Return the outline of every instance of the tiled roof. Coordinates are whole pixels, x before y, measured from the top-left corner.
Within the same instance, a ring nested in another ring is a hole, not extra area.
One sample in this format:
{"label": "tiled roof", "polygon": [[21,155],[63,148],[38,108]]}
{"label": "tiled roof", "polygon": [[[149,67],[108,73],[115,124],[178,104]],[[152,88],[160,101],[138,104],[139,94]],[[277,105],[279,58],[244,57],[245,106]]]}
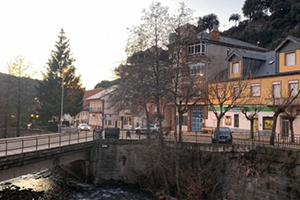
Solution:
{"label": "tiled roof", "polygon": [[85,100],[88,100],[86,99],[104,90],[103,88],[96,88],[98,89],[88,90],[84,91],[83,103],[83,107],[84,107],[89,103]]}

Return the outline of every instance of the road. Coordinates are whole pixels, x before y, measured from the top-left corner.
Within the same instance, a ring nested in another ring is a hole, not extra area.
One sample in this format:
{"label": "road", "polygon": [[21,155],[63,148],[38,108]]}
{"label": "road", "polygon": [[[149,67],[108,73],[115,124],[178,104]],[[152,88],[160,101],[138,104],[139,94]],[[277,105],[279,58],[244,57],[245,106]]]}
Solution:
{"label": "road", "polygon": [[73,144],[80,143],[93,140],[93,133],[91,132],[82,132],[80,133],[71,133],[61,134],[57,133],[44,135],[31,136],[6,139],[1,139],[0,142],[0,157],[10,155],[28,152],[33,151],[62,146]]}

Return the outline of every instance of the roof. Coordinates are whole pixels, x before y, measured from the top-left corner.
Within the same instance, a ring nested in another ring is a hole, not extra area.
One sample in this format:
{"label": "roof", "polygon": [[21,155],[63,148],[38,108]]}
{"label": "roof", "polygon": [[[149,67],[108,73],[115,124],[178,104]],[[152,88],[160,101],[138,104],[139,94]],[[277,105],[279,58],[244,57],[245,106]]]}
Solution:
{"label": "roof", "polygon": [[288,36],[284,41],[279,44],[279,46],[275,49],[276,53],[281,47],[283,47],[284,44],[288,41],[290,41],[296,43],[300,46],[300,39],[292,36]]}
{"label": "roof", "polygon": [[233,55],[235,55],[241,58],[247,58],[259,60],[265,61],[266,59],[265,55],[261,54],[258,54],[250,53],[238,50],[234,50],[227,58],[228,61],[231,57],[232,58]]}
{"label": "roof", "polygon": [[112,92],[117,88],[117,85],[115,85],[113,86],[108,88],[102,91],[97,93],[98,94],[95,94],[92,96],[86,99],[86,100],[90,101],[88,100],[95,100],[100,99],[106,96]]}
{"label": "roof", "polygon": [[268,76],[275,75],[276,73],[276,52],[274,51],[270,51],[272,52],[269,52],[261,54],[261,55],[265,57],[265,62],[263,62],[263,63],[255,74],[253,74],[253,76],[258,77]]}
{"label": "roof", "polygon": [[201,32],[197,34],[196,35],[196,39],[201,39],[208,40],[225,44],[226,45],[230,45],[237,46],[241,47],[254,49],[259,51],[264,52],[268,51],[267,49],[251,44],[240,40],[227,37],[223,36],[220,36],[219,41],[216,41],[212,39],[211,34],[210,34],[206,32]]}
{"label": "roof", "polygon": [[88,98],[104,90],[103,88],[96,88],[98,89],[88,90],[84,91],[83,103],[83,107],[89,103],[85,101],[88,99],[86,98]]}

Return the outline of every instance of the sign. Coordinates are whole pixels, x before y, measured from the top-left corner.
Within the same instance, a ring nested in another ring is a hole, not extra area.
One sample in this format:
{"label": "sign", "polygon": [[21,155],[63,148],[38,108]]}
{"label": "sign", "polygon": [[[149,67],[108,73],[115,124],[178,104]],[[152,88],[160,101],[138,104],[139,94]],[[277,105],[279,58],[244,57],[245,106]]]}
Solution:
{"label": "sign", "polygon": [[102,114],[102,119],[105,120],[106,120],[107,116],[104,114],[103,116]]}

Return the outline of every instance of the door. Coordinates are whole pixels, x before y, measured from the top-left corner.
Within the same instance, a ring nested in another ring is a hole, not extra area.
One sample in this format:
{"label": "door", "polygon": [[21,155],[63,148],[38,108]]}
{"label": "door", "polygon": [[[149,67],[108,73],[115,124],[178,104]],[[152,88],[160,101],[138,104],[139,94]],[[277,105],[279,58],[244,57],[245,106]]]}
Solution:
{"label": "door", "polygon": [[193,107],[191,114],[191,131],[193,132],[197,132],[201,131],[203,119],[202,114],[202,109],[198,107],[194,108]]}
{"label": "door", "polygon": [[281,128],[281,136],[284,137],[288,137],[289,135],[289,121],[286,119],[282,119]]}

